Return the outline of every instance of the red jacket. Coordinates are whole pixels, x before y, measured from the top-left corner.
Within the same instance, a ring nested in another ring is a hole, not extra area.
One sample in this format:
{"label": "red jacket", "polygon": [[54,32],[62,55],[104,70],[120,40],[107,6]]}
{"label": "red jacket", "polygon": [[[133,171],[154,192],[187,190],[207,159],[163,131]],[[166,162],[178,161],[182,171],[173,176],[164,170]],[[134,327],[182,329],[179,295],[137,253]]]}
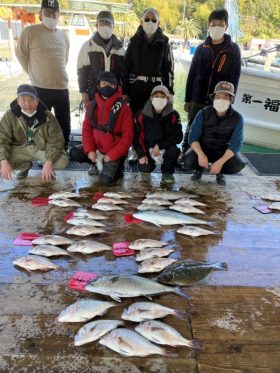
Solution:
{"label": "red jacket", "polygon": [[[88,105],[83,123],[82,134],[82,140],[84,151],[87,155],[90,151],[94,151],[98,150],[104,154],[108,155],[112,161],[116,161],[121,157],[127,155],[129,148],[132,144],[133,138],[133,115],[131,110],[127,104],[123,104],[122,108],[121,108],[114,126],[113,133],[106,133],[98,129],[92,128],[92,122],[89,116],[89,112],[91,105],[91,101]],[[106,126],[113,105],[116,100],[121,97],[121,88],[118,88],[116,92],[112,96],[107,99],[102,98],[99,93],[94,94],[97,105],[93,114],[97,124]]]}

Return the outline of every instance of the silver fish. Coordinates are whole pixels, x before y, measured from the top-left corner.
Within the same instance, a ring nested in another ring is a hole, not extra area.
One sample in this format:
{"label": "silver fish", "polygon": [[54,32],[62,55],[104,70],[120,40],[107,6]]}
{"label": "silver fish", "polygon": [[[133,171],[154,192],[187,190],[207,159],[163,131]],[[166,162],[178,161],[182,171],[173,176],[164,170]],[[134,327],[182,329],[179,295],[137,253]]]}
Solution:
{"label": "silver fish", "polygon": [[160,258],[147,259],[141,262],[141,263],[138,267],[138,273],[150,273],[159,272],[172,263],[176,262],[177,260],[178,259],[168,258]]}
{"label": "silver fish", "polygon": [[117,304],[113,302],[93,300],[94,299],[80,299],[63,310],[58,317],[58,322],[84,322],[89,320],[93,318],[98,315],[104,315],[108,309],[117,305]]}
{"label": "silver fish", "polygon": [[42,235],[37,238],[33,240],[32,239],[32,244],[38,245],[45,244],[55,245],[55,246],[71,244],[73,243],[73,240],[57,235]]}
{"label": "silver fish", "polygon": [[52,199],[47,203],[54,205],[62,207],[69,207],[71,206],[76,207],[81,207],[81,204],[77,202],[67,198],[61,198],[57,199]]}
{"label": "silver fish", "polygon": [[142,250],[136,255],[136,261],[142,261],[148,259],[154,258],[165,257],[175,251],[175,249],[173,248],[169,249],[163,248],[146,248]]}
{"label": "silver fish", "polygon": [[78,252],[82,254],[90,254],[105,251],[110,251],[112,250],[111,246],[100,243],[96,241],[88,240],[84,240],[82,241],[77,241],[67,248],[67,251],[72,252]]}
{"label": "silver fish", "polygon": [[85,288],[87,291],[100,294],[107,295],[118,301],[122,300],[119,298],[128,298],[140,296],[145,296],[150,297],[153,295],[169,292],[172,292],[186,298],[190,297],[179,288],[170,287],[145,278],[139,276],[127,275],[112,275],[110,276],[106,276],[100,277],[91,281]]}
{"label": "silver fish", "polygon": [[167,324],[160,321],[154,320],[146,321],[141,323],[134,328],[140,334],[151,341],[161,345],[167,345],[175,347],[176,346],[186,346],[191,348],[200,349],[202,348],[202,342],[197,339],[189,340],[185,338],[174,328]]}
{"label": "silver fish", "polygon": [[212,235],[217,233],[195,226],[183,226],[178,229],[177,232],[182,234],[187,235],[191,237],[196,237],[206,235]]}
{"label": "silver fish", "polygon": [[108,219],[108,216],[103,215],[95,211],[88,210],[84,209],[79,209],[75,211],[74,212],[73,214],[75,217],[88,218],[96,220],[103,220]]}
{"label": "silver fish", "polygon": [[56,246],[50,245],[38,245],[40,246],[36,246],[29,250],[28,253],[31,254],[39,255],[47,257],[56,256],[69,256],[69,253],[66,251]]}
{"label": "silver fish", "polygon": [[280,202],[273,202],[275,203],[271,203],[268,207],[273,210],[280,210]]}
{"label": "silver fish", "polygon": [[97,203],[91,206],[93,207],[91,208],[103,211],[107,211],[120,210],[125,210],[120,206],[111,204],[99,203],[101,204]]}
{"label": "silver fish", "polygon": [[19,258],[14,261],[13,262],[14,265],[21,267],[27,270],[28,271],[42,270],[43,271],[56,270],[60,268],[48,259],[47,258],[35,255],[27,255],[29,256]]}
{"label": "silver fish", "polygon": [[52,194],[47,198],[52,199],[69,198],[79,198],[83,197],[79,194],[74,192],[60,191],[62,192],[56,192]]}
{"label": "silver fish", "polygon": [[151,343],[151,342],[139,334],[134,331],[130,329],[122,328],[117,328],[112,331],[103,337],[99,342],[103,345],[109,348],[123,356],[138,356],[143,357],[156,354],[160,355],[173,357],[177,357],[177,355]]}
{"label": "silver fish", "polygon": [[151,302],[136,302],[131,305],[126,309],[123,312],[121,316],[122,319],[135,322],[139,322],[156,319],[158,318],[162,318],[168,315],[172,315],[181,319],[187,319],[187,313],[183,311],[176,310],[168,307],[163,306],[157,303]]}
{"label": "silver fish", "polygon": [[161,211],[143,211],[137,212],[133,214],[133,217],[137,218],[141,220],[149,222],[158,226],[165,225],[191,224],[208,224],[208,222],[194,218],[190,216],[180,213],[173,211],[168,210],[165,210]]}
{"label": "silver fish", "polygon": [[128,202],[123,199],[117,198],[103,197],[99,199],[98,198],[97,203],[98,203],[119,205],[120,204],[129,204],[129,202]]}
{"label": "silver fish", "polygon": [[261,196],[262,199],[267,200],[278,202],[280,202],[280,193],[272,193],[265,195]]}
{"label": "silver fish", "polygon": [[89,218],[86,218],[74,217],[72,218],[67,220],[67,223],[70,224],[77,226],[92,226],[103,227],[106,225],[102,223],[93,219]]}
{"label": "silver fish", "polygon": [[188,214],[193,214],[191,213],[200,214],[205,214],[205,212],[193,206],[189,205],[190,206],[184,205],[185,206],[179,205],[172,205],[174,206],[170,206],[169,209],[180,212]]}
{"label": "silver fish", "polygon": [[92,226],[74,226],[72,227],[65,232],[68,234],[80,236],[86,236],[94,234],[106,233],[105,232],[103,229]]}
{"label": "silver fish", "polygon": [[163,206],[171,206],[172,204],[172,203],[165,199],[159,198],[147,198],[142,201],[142,204],[156,205]]}
{"label": "silver fish", "polygon": [[193,198],[197,197],[196,195],[187,193],[181,191],[177,191],[171,190],[173,191],[159,191],[147,194],[146,198],[160,198],[170,200],[175,200],[183,198]]}
{"label": "silver fish", "polygon": [[166,208],[165,206],[159,205],[143,204],[137,206],[137,210],[142,211],[156,211],[165,210]]}
{"label": "silver fish", "polygon": [[128,199],[134,198],[131,195],[123,192],[105,192],[104,195],[105,197],[114,198],[120,198],[118,199],[126,198],[130,198]]}
{"label": "silver fish", "polygon": [[168,244],[168,242],[151,239],[140,239],[136,240],[129,245],[129,248],[135,250],[141,250],[145,248],[160,247],[167,246]]}
{"label": "silver fish", "polygon": [[192,206],[205,206],[207,205],[203,203],[190,198],[183,198],[181,199],[175,201],[176,206],[177,204],[183,206],[187,205],[187,206],[191,205]]}
{"label": "silver fish", "polygon": [[119,325],[120,326],[124,325],[124,322],[119,320],[98,320],[86,324],[80,329],[75,337],[74,344],[76,346],[80,346],[84,344],[89,343],[101,338],[103,336],[112,330],[116,329]]}

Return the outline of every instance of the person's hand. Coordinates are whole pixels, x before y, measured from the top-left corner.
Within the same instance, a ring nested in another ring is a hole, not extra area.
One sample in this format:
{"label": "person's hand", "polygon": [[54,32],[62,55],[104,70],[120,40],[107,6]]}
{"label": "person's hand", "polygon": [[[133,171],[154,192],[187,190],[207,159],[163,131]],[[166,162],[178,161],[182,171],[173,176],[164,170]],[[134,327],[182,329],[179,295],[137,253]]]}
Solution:
{"label": "person's hand", "polygon": [[189,102],[185,102],[184,105],[184,111],[188,113],[189,112],[189,108],[190,104]]}
{"label": "person's hand", "polygon": [[48,160],[44,163],[42,170],[42,180],[48,182],[52,180],[52,178],[55,178],[55,176],[52,165],[52,161]]}
{"label": "person's hand", "polygon": [[148,164],[148,157],[147,156],[143,156],[143,157],[139,159],[139,164],[142,164],[140,165],[144,164]]}
{"label": "person's hand", "polygon": [[122,95],[122,99],[127,102],[131,101],[130,100],[128,95]]}
{"label": "person's hand", "polygon": [[202,153],[198,155],[198,160],[199,166],[203,167],[204,168],[208,168],[208,164],[209,164],[207,156],[203,153]]}
{"label": "person's hand", "polygon": [[218,160],[213,163],[212,164],[210,170],[210,174],[218,174],[220,173],[223,166],[223,163],[219,160]]}
{"label": "person's hand", "polygon": [[1,163],[1,169],[0,171],[2,176],[4,180],[11,180],[12,178],[12,174],[13,170],[8,160],[2,160]]}
{"label": "person's hand", "polygon": [[88,158],[93,162],[91,163],[95,163],[96,161],[96,152],[92,151],[91,150],[88,154]]}
{"label": "person's hand", "polygon": [[156,157],[160,155],[160,150],[158,145],[156,144],[152,149],[152,154],[155,158]]}
{"label": "person's hand", "polygon": [[110,157],[107,155],[105,155],[104,160],[104,162],[108,162],[112,161]]}
{"label": "person's hand", "polygon": [[87,105],[89,101],[88,94],[85,92],[82,93],[82,97],[81,100],[85,103],[83,104]]}

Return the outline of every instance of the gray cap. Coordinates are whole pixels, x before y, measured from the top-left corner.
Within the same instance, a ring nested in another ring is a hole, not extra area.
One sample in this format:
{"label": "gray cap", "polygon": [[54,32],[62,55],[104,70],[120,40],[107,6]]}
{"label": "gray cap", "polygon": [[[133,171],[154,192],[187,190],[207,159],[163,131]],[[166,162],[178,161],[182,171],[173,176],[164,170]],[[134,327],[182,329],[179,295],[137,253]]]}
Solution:
{"label": "gray cap", "polygon": [[103,10],[98,13],[96,21],[98,22],[101,21],[106,21],[111,23],[114,24],[114,18],[112,12]]}
{"label": "gray cap", "polygon": [[23,84],[19,86],[17,90],[17,96],[23,96],[25,95],[30,96],[34,98],[37,98],[38,96],[36,88],[34,86],[26,84]]}
{"label": "gray cap", "polygon": [[216,93],[224,93],[228,94],[233,97],[235,97],[234,90],[234,85],[231,83],[226,81],[222,81],[218,83],[217,83],[215,87],[214,92],[209,96],[212,101],[213,101]]}
{"label": "gray cap", "polygon": [[157,92],[160,92],[164,94],[168,97],[170,96],[168,88],[163,85],[158,85],[154,87],[151,93],[151,97],[152,96]]}

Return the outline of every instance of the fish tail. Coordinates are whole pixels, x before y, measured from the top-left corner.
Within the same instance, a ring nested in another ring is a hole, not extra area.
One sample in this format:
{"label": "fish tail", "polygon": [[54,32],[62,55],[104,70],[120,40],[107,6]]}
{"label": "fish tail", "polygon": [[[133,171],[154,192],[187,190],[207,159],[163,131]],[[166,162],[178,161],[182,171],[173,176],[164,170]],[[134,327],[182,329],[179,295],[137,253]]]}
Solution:
{"label": "fish tail", "polygon": [[227,270],[228,268],[227,263],[223,262],[215,262],[213,265],[213,269],[218,270]]}
{"label": "fish tail", "polygon": [[188,299],[192,299],[192,297],[186,293],[179,287],[175,287],[174,290],[174,292],[178,295],[183,297],[184,298]]}
{"label": "fish tail", "polygon": [[191,348],[198,349],[203,349],[203,345],[202,340],[198,339],[194,339],[189,341],[188,342],[187,346]]}
{"label": "fish tail", "polygon": [[171,351],[166,350],[162,348],[161,351],[162,351],[162,355],[168,357],[178,357],[178,354]]}
{"label": "fish tail", "polygon": [[188,317],[188,313],[184,311],[178,310],[174,310],[174,311],[173,315],[178,318],[184,320],[186,320]]}

